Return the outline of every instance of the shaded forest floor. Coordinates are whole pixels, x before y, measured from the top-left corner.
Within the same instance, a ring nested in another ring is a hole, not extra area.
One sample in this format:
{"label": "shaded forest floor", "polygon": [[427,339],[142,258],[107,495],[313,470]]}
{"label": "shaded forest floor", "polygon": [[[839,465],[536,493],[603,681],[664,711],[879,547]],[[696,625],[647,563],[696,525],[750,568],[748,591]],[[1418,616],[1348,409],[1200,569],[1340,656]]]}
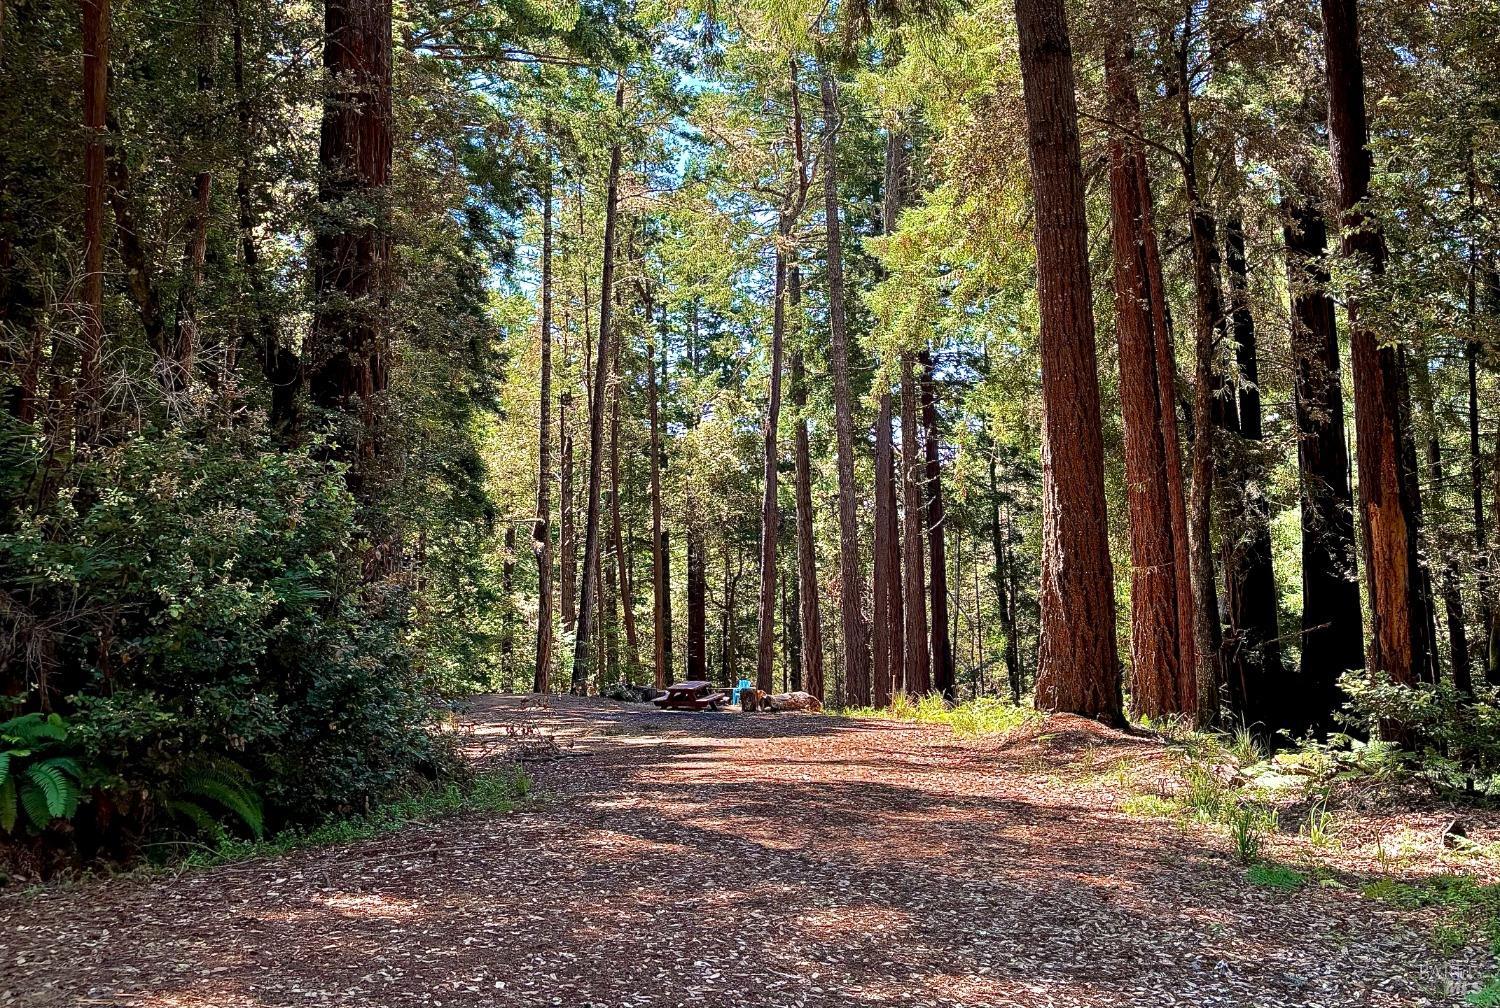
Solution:
{"label": "shaded forest floor", "polygon": [[[1293,891],[1252,884],[1225,829],[1132,810],[1174,757],[1160,744],[1059,717],[1000,738],[956,739],[947,727],[810,715],[677,714],[603,701],[497,696],[478,700],[472,715],[475,753],[504,747],[527,759],[537,796],[509,814],[457,816],[364,841],[144,881],[125,879],[0,896],[0,1005],[241,1006],[788,1006],[1311,1006],[1460,1004],[1495,968],[1482,942],[1444,949],[1441,914],[1363,896],[1357,864],[1338,865]],[[1295,857],[1296,828],[1266,839],[1267,857]],[[1435,808],[1410,819],[1419,834],[1446,813]]]}

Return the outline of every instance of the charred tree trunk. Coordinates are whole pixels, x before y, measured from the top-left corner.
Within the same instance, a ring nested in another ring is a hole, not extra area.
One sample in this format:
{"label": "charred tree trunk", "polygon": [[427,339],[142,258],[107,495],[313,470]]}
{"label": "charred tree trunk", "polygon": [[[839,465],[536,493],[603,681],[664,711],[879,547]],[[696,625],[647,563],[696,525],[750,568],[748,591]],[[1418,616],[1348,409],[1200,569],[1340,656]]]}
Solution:
{"label": "charred tree trunk", "polygon": [[931,658],[933,670],[933,688],[951,703],[957,700],[956,669],[949,620],[949,600],[945,541],[946,517],[942,489],[939,449],[940,441],[935,392],[935,371],[930,353],[924,349],[918,356],[924,373],[921,380],[923,440],[930,573],[929,579],[931,622]]}
{"label": "charred tree trunk", "polygon": [[856,506],[858,493],[854,470],[854,407],[850,385],[848,333],[845,315],[840,212],[836,165],[839,118],[835,82],[827,66],[821,72],[821,93],[824,113],[823,158],[829,299],[830,361],[835,411],[836,456],[839,488],[840,590],[845,696],[851,705],[870,704],[870,663],[863,609],[863,577],[860,560],[860,542]]}
{"label": "charred tree trunk", "polygon": [[[811,491],[811,465],[809,435],[805,413],[807,397],[803,345],[799,322],[791,360],[791,403],[796,415],[795,438],[795,481],[800,639],[800,675],[802,688],[821,701],[824,696],[823,647]],[[800,269],[793,263],[789,268],[788,283],[789,305],[796,318],[800,310]]]}
{"label": "charred tree trunk", "polygon": [[909,696],[922,697],[932,689],[931,654],[929,650],[923,533],[927,519],[923,498],[925,460],[922,456],[917,422],[919,393],[913,354],[903,353],[901,357],[901,456],[903,511],[903,540],[905,645],[903,687]]}
{"label": "charred tree trunk", "polygon": [[702,681],[707,679],[707,586],[706,555],[702,532],[695,519],[690,519],[687,546],[687,676],[689,680]]}
{"label": "charred tree trunk", "polygon": [[1100,401],[1072,51],[1063,0],[1015,0],[1032,178],[1036,202],[1036,242],[1043,411],[1043,473],[1042,634],[1035,704],[1042,710],[1070,712],[1122,725],[1124,720],[1116,643],[1113,576],[1107,536]]}
{"label": "charred tree trunk", "polygon": [[[617,197],[622,155],[620,142],[617,138],[611,147],[606,193],[598,336],[591,393],[589,470],[582,589],[580,597],[571,692],[585,696],[595,660],[591,637],[596,597],[599,591],[601,509],[600,505],[603,461],[604,407],[609,381],[609,363],[612,357],[613,267],[617,221]],[[617,115],[624,115],[625,76],[622,71],[617,77],[615,107]]]}
{"label": "charred tree trunk", "polygon": [[536,516],[533,528],[533,548],[538,574],[538,619],[535,648],[534,693],[549,692],[553,637],[553,563],[550,521],[552,472],[551,465],[552,289],[552,167],[549,159],[544,169],[542,211],[540,358],[538,440],[539,465]]}
{"label": "charred tree trunk", "polygon": [[[1350,297],[1346,305],[1350,329],[1362,535],[1365,541],[1366,576],[1374,625],[1368,660],[1369,671],[1403,685],[1423,679],[1430,663],[1429,612],[1418,555],[1420,505],[1410,464],[1414,459],[1404,347],[1386,344],[1362,321],[1358,297]],[[1377,278],[1384,273],[1385,245],[1378,224],[1366,218],[1361,205],[1369,195],[1372,162],[1368,144],[1357,0],[1322,0],[1328,101],[1329,136],[1344,233],[1342,254],[1358,261]],[[1395,724],[1383,726],[1388,737],[1409,743],[1410,730]]]}
{"label": "charred tree trunk", "polygon": [[1328,292],[1329,275],[1323,261],[1327,248],[1326,222],[1308,197],[1288,201],[1284,235],[1292,303],[1292,342],[1299,449],[1303,600],[1300,681],[1280,720],[1267,725],[1297,734],[1312,731],[1322,736],[1334,728],[1333,715],[1341,703],[1336,677],[1343,671],[1363,667],[1362,617],[1355,559],[1353,513],[1334,301]]}
{"label": "charred tree trunk", "polygon": [[1225,247],[1230,296],[1230,313],[1238,374],[1235,386],[1237,447],[1233,460],[1237,470],[1232,502],[1233,524],[1226,537],[1224,575],[1230,633],[1224,673],[1240,719],[1256,731],[1275,731],[1283,717],[1283,707],[1291,695],[1291,684],[1284,679],[1279,639],[1277,591],[1272,564],[1269,503],[1262,455],[1262,412],[1258,379],[1258,339],[1249,306],[1248,269],[1241,221],[1233,216],[1226,222]]}
{"label": "charred tree trunk", "polygon": [[1159,364],[1172,333],[1158,327],[1153,305],[1158,298],[1145,247],[1156,242],[1142,200],[1149,188],[1138,174],[1143,165],[1133,134],[1138,127],[1138,102],[1130,68],[1130,53],[1115,43],[1106,51],[1105,70],[1113,128],[1109,144],[1110,186],[1116,319],[1132,565],[1131,618],[1132,707],[1136,714],[1157,718],[1182,712],[1185,639],[1191,639],[1192,625],[1181,621],[1179,558],[1187,555],[1173,514],[1183,512],[1181,470],[1174,429],[1168,432],[1166,419],[1175,415],[1173,386],[1163,387]]}

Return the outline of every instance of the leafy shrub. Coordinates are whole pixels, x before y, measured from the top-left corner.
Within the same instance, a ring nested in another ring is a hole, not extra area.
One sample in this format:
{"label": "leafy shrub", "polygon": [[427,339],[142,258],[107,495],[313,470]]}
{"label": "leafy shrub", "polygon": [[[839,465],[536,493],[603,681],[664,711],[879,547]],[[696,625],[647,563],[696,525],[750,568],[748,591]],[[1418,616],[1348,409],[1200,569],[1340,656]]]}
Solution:
{"label": "leafy shrub", "polygon": [[1382,724],[1396,723],[1407,726],[1416,740],[1415,749],[1408,754],[1387,743],[1372,743],[1362,753],[1358,744],[1346,737],[1342,740],[1350,751],[1362,754],[1368,766],[1373,755],[1384,759],[1387,771],[1406,770],[1417,772],[1442,786],[1460,788],[1472,781],[1483,790],[1500,790],[1500,692],[1478,685],[1472,697],[1461,696],[1450,683],[1399,685],[1362,672],[1350,672],[1339,680],[1349,697],[1349,721],[1372,737],[1377,737]]}
{"label": "leafy shrub", "polygon": [[[33,511],[0,525],[0,579],[33,619],[18,629],[30,635],[28,653],[46,653],[49,661],[29,669],[33,701],[41,689],[69,714],[71,747],[98,775],[99,821],[78,823],[82,837],[98,839],[125,820],[154,829],[215,834],[213,823],[231,822],[250,832],[364,810],[422,777],[436,777],[449,759],[441,734],[432,730],[441,712],[434,682],[411,660],[411,595],[402,576],[372,576],[367,525],[337,466],[277,448],[255,431],[147,431],[78,461],[66,486]],[[0,454],[0,463],[23,469],[28,460]]]}
{"label": "leafy shrub", "polygon": [[[75,759],[59,751],[68,738],[68,726],[58,714],[29,713],[0,723],[0,832],[13,833],[20,822],[40,832],[55,820],[69,820],[77,811],[81,794],[80,783],[83,773]],[[19,814],[24,809],[24,820]]]}

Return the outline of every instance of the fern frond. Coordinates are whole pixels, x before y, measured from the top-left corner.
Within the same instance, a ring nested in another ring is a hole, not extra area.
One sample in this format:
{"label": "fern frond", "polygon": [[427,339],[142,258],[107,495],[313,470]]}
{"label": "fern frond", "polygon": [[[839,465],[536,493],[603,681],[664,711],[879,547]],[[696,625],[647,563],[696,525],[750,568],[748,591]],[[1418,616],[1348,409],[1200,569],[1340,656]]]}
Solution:
{"label": "fern frond", "polygon": [[171,813],[189,821],[201,833],[209,837],[217,844],[226,838],[226,831],[213,815],[196,802],[184,799],[171,799],[165,803],[165,808]]}
{"label": "fern frond", "polygon": [[33,712],[9,720],[0,724],[0,737],[11,740],[18,745],[34,747],[34,743],[46,739],[61,741],[66,739],[68,730],[66,724],[58,714],[43,715]]}
{"label": "fern frond", "polygon": [[179,789],[182,794],[211,800],[239,819],[257,838],[264,834],[264,817],[261,799],[250,784],[250,775],[244,768],[230,760],[217,760],[189,766],[181,777]]}
{"label": "fern frond", "polygon": [[48,762],[32,764],[26,768],[26,776],[42,794],[45,800],[45,805],[52,818],[65,818],[69,813],[70,807],[76,811],[77,797],[77,786],[65,774],[62,770]]}
{"label": "fern frond", "polygon": [[44,830],[53,818],[49,807],[47,798],[43,791],[30,782],[22,782],[19,791],[20,803],[32,825],[38,831]]}
{"label": "fern frond", "polygon": [[39,765],[53,766],[70,776],[76,781],[81,781],[83,775],[81,767],[74,758],[66,756],[52,756],[40,761]]}
{"label": "fern frond", "polygon": [[0,781],[8,779],[11,756],[10,752],[6,751],[0,751]]}

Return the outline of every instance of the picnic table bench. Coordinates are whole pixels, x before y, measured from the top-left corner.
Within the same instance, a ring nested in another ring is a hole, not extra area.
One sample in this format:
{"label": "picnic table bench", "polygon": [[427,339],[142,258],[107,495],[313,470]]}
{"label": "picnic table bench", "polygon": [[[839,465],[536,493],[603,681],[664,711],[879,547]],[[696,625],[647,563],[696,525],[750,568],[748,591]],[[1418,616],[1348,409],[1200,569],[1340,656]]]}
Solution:
{"label": "picnic table bench", "polygon": [[661,709],[678,709],[693,710],[716,709],[729,698],[722,692],[714,690],[708,681],[684,681],[668,686],[665,694],[652,702]]}

